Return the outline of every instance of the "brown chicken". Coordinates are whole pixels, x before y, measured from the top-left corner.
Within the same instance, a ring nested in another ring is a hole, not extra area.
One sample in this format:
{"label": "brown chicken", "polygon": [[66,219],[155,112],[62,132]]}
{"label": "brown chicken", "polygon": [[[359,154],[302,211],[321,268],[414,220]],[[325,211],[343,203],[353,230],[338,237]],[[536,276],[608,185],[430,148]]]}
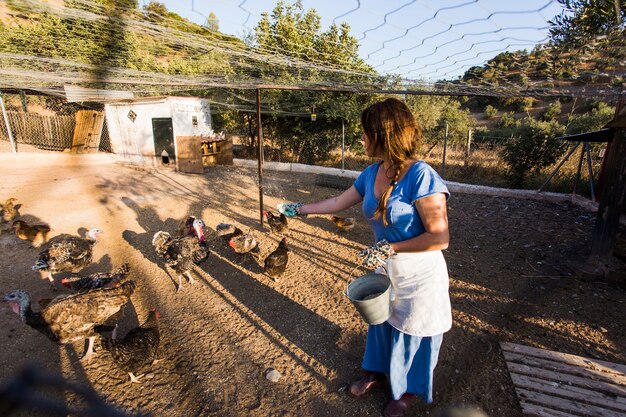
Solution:
{"label": "brown chicken", "polygon": [[57,236],[51,239],[47,246],[40,252],[37,262],[31,269],[36,270],[47,271],[47,276],[52,286],[54,279],[52,274],[61,271],[68,271],[77,272],[91,263],[93,254],[93,245],[96,243],[98,234],[104,232],[100,229],[94,228],[89,231],[85,239],[75,236]]}
{"label": "brown chicken", "polygon": [[347,232],[353,228],[355,224],[355,219],[350,217],[346,218],[341,217],[337,216],[332,216],[332,220],[339,229],[339,230],[343,232]]}
{"label": "brown chicken", "polygon": [[51,230],[49,225],[43,224],[38,224],[28,225],[25,221],[21,220],[17,220],[13,222],[12,226],[15,230],[16,235],[23,240],[27,240],[31,242],[33,247],[37,248],[48,241],[48,236]]}
{"label": "brown chicken", "polygon": [[288,224],[287,217],[281,212],[280,215],[276,215],[271,212],[264,212],[264,216],[266,217],[272,233],[277,233],[281,234],[288,230]]}
{"label": "brown chicken", "polygon": [[99,289],[77,294],[59,296],[48,303],[44,309],[37,313],[33,312],[31,306],[31,297],[26,291],[20,290],[11,291],[5,295],[4,300],[8,302],[14,312],[19,315],[23,322],[44,334],[54,341],[63,344],[83,339],[89,338],[89,344],[83,359],[89,362],[94,353],[93,348],[94,340],[101,326],[120,313],[122,308],[127,304],[136,287],[134,281],[129,281],[116,288],[106,289]]}
{"label": "brown chicken", "polygon": [[84,277],[76,276],[62,279],[61,284],[65,287],[74,291],[81,292],[101,288],[112,288],[117,286],[123,282],[128,276],[130,272],[130,267],[128,263],[125,263],[116,270],[108,273],[101,272],[93,273]]}
{"label": "brown chicken", "polygon": [[17,211],[15,207],[16,198],[8,198],[4,204],[0,205],[0,217],[2,222],[7,223],[11,223],[15,218],[17,214]]}
{"label": "brown chicken", "polygon": [[139,379],[143,376],[142,375],[136,376],[135,373],[142,369],[144,366],[158,362],[157,356],[157,352],[160,342],[159,313],[153,308],[146,321],[140,326],[130,331],[124,338],[117,340],[116,335],[117,325],[111,339],[102,339],[102,346],[111,353],[113,359],[118,367],[129,374],[131,382],[136,383],[141,383]]}
{"label": "brown chicken", "polygon": [[243,234],[236,234],[230,239],[229,244],[234,250],[236,253],[243,254],[248,253],[258,247],[258,243],[252,231],[248,231],[247,233]]}
{"label": "brown chicken", "polygon": [[284,273],[286,269],[288,261],[288,255],[289,249],[287,246],[287,239],[283,238],[280,242],[276,250],[269,254],[266,258],[264,262],[264,272],[269,276],[275,281],[278,281],[278,277]]}

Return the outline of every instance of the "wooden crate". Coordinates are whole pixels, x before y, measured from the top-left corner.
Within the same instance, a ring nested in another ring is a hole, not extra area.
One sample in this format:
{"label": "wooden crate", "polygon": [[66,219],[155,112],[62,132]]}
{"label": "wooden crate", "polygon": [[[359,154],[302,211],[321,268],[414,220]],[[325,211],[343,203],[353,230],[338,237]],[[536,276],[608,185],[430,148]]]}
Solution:
{"label": "wooden crate", "polygon": [[626,416],[626,366],[609,362],[509,343],[502,342],[501,346],[523,413],[529,416],[544,417],[569,417],[576,416],[611,417]]}

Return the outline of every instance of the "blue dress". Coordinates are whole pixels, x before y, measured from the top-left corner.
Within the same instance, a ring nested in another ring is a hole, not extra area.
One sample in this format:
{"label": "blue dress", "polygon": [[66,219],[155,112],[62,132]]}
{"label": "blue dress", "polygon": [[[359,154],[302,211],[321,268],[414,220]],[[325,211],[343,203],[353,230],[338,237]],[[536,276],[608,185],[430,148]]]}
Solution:
{"label": "blue dress", "polygon": [[[381,324],[369,326],[362,367],[368,371],[387,373],[393,398],[397,400],[405,393],[415,394],[421,397],[425,403],[432,403],[433,373],[436,366],[444,332],[449,329],[451,321],[447,281],[447,271],[445,262],[437,264],[446,270],[442,271],[445,281],[443,288],[438,289],[442,305],[440,314],[444,319],[450,315],[448,322],[435,326],[436,332],[432,332],[432,326],[424,333],[420,333],[421,326],[429,326],[423,324],[410,334],[395,321],[393,326],[389,321]],[[374,183],[380,163],[376,163],[366,168],[355,181],[354,186],[363,198],[363,212],[374,233],[375,241],[386,239],[391,243],[406,240],[420,235],[426,231],[414,204],[417,199],[440,192],[449,197],[448,189],[439,175],[425,162],[419,161],[412,166],[394,188],[388,200],[387,206],[388,226],[384,226],[382,218],[372,219],[379,201],[374,194]],[[434,251],[432,255],[442,257],[440,251]],[[406,257],[412,254],[400,254]],[[428,334],[424,337],[418,334]]]}

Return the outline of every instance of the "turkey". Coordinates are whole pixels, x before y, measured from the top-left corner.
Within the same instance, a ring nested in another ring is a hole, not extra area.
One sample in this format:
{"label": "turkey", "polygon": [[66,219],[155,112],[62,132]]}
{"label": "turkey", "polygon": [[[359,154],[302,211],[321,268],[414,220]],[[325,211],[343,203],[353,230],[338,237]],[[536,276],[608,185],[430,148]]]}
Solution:
{"label": "turkey", "polygon": [[276,233],[281,234],[288,230],[288,224],[287,217],[282,213],[276,215],[271,212],[264,212],[264,216],[266,217],[272,233]]}
{"label": "turkey", "polygon": [[130,265],[126,262],[116,270],[110,273],[98,272],[82,277],[75,276],[73,277],[61,279],[61,284],[65,287],[74,291],[81,292],[101,288],[112,288],[117,286],[127,278],[130,271]]}
{"label": "turkey", "polygon": [[52,300],[38,313],[32,312],[30,295],[25,290],[15,290],[8,293],[4,296],[4,300],[8,302],[14,312],[19,315],[23,322],[44,334],[54,341],[63,344],[83,339],[89,338],[89,345],[82,359],[89,362],[94,354],[93,347],[95,337],[102,326],[121,313],[122,308],[127,304],[136,286],[135,281],[129,281],[116,288],[106,289],[99,289],[77,294],[59,296]]}
{"label": "turkey", "polygon": [[178,283],[177,292],[182,289],[182,275],[186,275],[191,285],[195,282],[190,273],[193,268],[194,264],[198,265],[205,261],[209,256],[209,252],[205,238],[202,229],[204,225],[203,220],[197,219],[192,223],[197,236],[189,236],[174,238],[168,233],[163,231],[159,231],[153,236],[152,243],[157,253],[165,259],[167,265],[173,268],[176,272],[178,276]]}
{"label": "turkey", "polygon": [[37,248],[48,241],[48,236],[51,230],[49,225],[43,224],[38,224],[28,225],[25,221],[21,220],[17,220],[13,222],[12,226],[15,230],[16,235],[21,239],[30,241],[33,247]]}
{"label": "turkey", "polygon": [[196,234],[195,230],[193,225],[197,218],[193,216],[189,216],[183,220],[179,223],[177,236],[179,237],[190,236],[195,236]]}
{"label": "turkey", "polygon": [[160,315],[153,308],[146,321],[139,327],[132,330],[123,338],[119,340],[116,339],[117,325],[113,333],[113,339],[102,338],[102,345],[106,350],[110,352],[115,362],[121,369],[129,374],[131,382],[140,383],[141,375],[136,377],[135,373],[142,369],[144,366],[158,362],[157,353],[160,341],[159,319]]}
{"label": "turkey", "polygon": [[47,276],[52,286],[54,282],[53,273],[64,271],[68,271],[77,272],[91,263],[93,255],[93,247],[97,240],[97,235],[104,232],[100,229],[94,228],[87,233],[87,239],[75,236],[71,236],[55,237],[51,239],[45,249],[40,252],[37,262],[31,269],[36,270],[47,271]]}
{"label": "turkey", "polygon": [[264,262],[264,272],[271,277],[274,281],[278,281],[278,277],[284,273],[286,269],[288,261],[288,255],[289,249],[287,246],[287,239],[283,238],[280,242],[276,250],[269,254],[266,258]]}
{"label": "turkey", "polygon": [[254,235],[252,231],[248,231],[248,232],[244,234],[240,234],[236,233],[231,237],[229,241],[229,245],[233,248],[236,253],[243,254],[248,253],[254,249],[257,248],[258,244]]}
{"label": "turkey", "polygon": [[346,218],[341,217],[337,216],[332,216],[332,220],[339,229],[339,230],[343,232],[347,232],[353,228],[355,224],[355,219],[350,217]]}

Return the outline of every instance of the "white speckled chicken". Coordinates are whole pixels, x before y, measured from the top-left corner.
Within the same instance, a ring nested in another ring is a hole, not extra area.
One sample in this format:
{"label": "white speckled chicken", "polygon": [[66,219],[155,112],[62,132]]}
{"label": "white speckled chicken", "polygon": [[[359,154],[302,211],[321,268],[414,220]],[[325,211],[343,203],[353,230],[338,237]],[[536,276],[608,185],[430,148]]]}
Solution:
{"label": "white speckled chicken", "polygon": [[93,343],[99,327],[105,324],[113,317],[120,313],[122,308],[127,304],[136,286],[133,281],[129,281],[116,288],[106,289],[99,289],[77,294],[59,296],[49,302],[44,309],[37,313],[32,311],[30,294],[22,290],[15,290],[8,293],[4,296],[4,300],[8,302],[15,313],[19,315],[23,322],[46,335],[54,341],[63,344],[83,339],[89,338],[89,344],[83,359],[89,361],[93,355]]}
{"label": "white speckled chicken", "polygon": [[37,262],[31,269],[36,270],[47,271],[48,278],[51,284],[54,282],[53,273],[64,271],[68,271],[77,272],[91,263],[93,255],[93,247],[97,240],[97,235],[103,232],[101,229],[95,228],[88,231],[86,239],[75,236],[58,236],[51,239],[46,246],[40,253]]}
{"label": "white speckled chicken", "polygon": [[159,314],[154,308],[149,314],[148,319],[140,326],[130,331],[124,338],[117,340],[115,336],[117,327],[115,331],[112,339],[102,339],[102,345],[106,350],[110,352],[115,362],[121,369],[129,374],[131,382],[140,383],[140,379],[142,375],[136,376],[135,373],[142,369],[146,365],[157,362],[157,351],[160,343]]}
{"label": "white speckled chicken", "polygon": [[231,237],[229,241],[229,245],[233,248],[236,253],[243,254],[247,253],[258,247],[258,243],[254,235],[251,230],[244,234],[240,234],[236,233]]}
{"label": "white speckled chicken", "polygon": [[178,276],[178,284],[177,291],[182,290],[182,275],[186,275],[191,285],[195,282],[190,273],[193,268],[194,264],[198,265],[205,261],[209,256],[209,252],[203,232],[203,228],[204,224],[202,220],[196,219],[192,224],[197,236],[189,236],[174,238],[168,233],[163,231],[156,232],[153,238],[152,243],[157,253],[165,259],[167,265],[173,268],[176,272]]}
{"label": "white speckled chicken", "polygon": [[77,276],[62,279],[61,284],[65,287],[74,291],[81,292],[101,288],[112,288],[117,286],[127,278],[130,271],[130,265],[126,262],[116,270],[108,273],[102,272],[93,273],[83,277]]}

